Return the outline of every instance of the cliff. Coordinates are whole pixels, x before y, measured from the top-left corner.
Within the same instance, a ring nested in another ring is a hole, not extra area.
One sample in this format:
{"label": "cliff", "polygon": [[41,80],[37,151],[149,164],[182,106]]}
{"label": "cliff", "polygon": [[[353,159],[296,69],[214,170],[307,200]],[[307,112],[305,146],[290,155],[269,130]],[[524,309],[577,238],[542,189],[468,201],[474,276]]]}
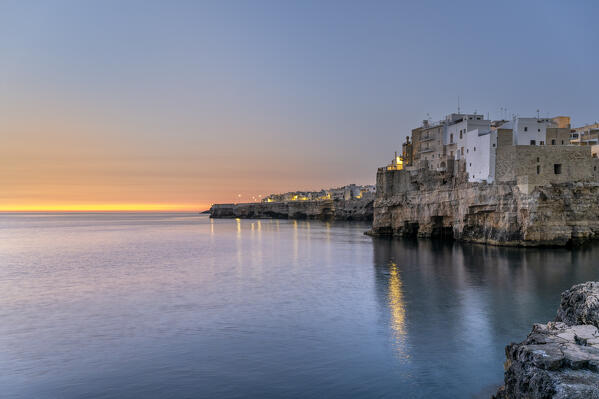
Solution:
{"label": "cliff", "polygon": [[385,235],[429,237],[442,237],[489,244],[530,246],[551,245],[559,246],[599,238],[599,184],[595,182],[560,183],[534,187],[529,193],[514,181],[493,184],[468,182],[463,163],[457,162],[449,164],[446,171],[436,171],[425,168],[414,170],[388,170],[382,167],[378,171],[373,226],[370,235]]}
{"label": "cliff", "polygon": [[238,204],[216,204],[211,207],[209,215],[213,218],[269,218],[292,219],[311,219],[334,220],[357,220],[368,221],[373,219],[373,199],[360,199],[340,200],[313,200],[278,202],[244,203]]}
{"label": "cliff", "polygon": [[574,399],[591,398],[599,398],[599,282],[588,282],[573,287],[563,293],[556,321],[545,324],[536,324],[526,339],[518,344],[512,343],[506,347],[506,356],[504,384],[493,398],[500,399],[570,398]]}

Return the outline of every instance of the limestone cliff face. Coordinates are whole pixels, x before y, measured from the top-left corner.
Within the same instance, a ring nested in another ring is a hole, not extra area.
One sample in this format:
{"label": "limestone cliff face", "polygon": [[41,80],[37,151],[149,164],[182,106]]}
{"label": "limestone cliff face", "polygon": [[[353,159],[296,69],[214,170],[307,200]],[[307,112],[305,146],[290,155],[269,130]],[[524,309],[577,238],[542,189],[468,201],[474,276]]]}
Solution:
{"label": "limestone cliff face", "polygon": [[274,218],[287,219],[360,220],[365,221],[373,219],[373,199],[353,199],[351,200],[329,200],[307,201],[271,202],[259,203],[227,204],[217,204],[212,206],[210,212],[211,218]]}
{"label": "limestone cliff face", "polygon": [[426,169],[391,171],[381,168],[377,175],[377,193],[374,205],[373,235],[386,235],[430,237],[449,237],[466,241],[504,245],[538,246],[543,245],[559,245],[599,238],[599,184],[591,182],[567,183],[537,187],[529,194],[522,192],[516,182],[493,184],[467,182],[464,170],[437,172]]}

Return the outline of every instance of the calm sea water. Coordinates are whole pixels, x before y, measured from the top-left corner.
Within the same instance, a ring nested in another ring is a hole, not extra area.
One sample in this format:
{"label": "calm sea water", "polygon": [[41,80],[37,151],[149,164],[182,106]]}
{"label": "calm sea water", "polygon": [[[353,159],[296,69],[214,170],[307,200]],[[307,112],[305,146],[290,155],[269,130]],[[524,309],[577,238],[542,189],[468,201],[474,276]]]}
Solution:
{"label": "calm sea water", "polygon": [[0,396],[10,398],[108,398],[367,397],[436,398],[487,397],[502,380],[503,347],[509,342],[523,340],[533,323],[553,319],[561,291],[573,284],[599,278],[598,246],[575,250],[498,248],[423,240],[374,239],[361,234],[369,226],[357,223],[326,223],[313,221],[215,220],[193,214],[0,214]]}

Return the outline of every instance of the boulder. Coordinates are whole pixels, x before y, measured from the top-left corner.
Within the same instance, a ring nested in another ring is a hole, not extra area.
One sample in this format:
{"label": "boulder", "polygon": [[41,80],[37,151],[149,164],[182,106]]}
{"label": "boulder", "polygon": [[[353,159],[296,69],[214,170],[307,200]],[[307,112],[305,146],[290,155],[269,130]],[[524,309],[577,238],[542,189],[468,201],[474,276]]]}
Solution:
{"label": "boulder", "polygon": [[562,300],[558,313],[557,321],[544,324],[535,324],[531,332],[523,342],[509,344],[506,349],[504,384],[493,397],[499,399],[571,398],[578,399],[599,398],[599,332],[597,322],[599,318],[599,308],[598,303],[599,283],[589,282],[577,285],[562,294]]}
{"label": "boulder", "polygon": [[557,314],[556,321],[560,321],[570,325],[580,325],[578,324],[593,325],[599,329],[599,282],[587,282],[585,283],[576,285],[561,294],[561,302]]}

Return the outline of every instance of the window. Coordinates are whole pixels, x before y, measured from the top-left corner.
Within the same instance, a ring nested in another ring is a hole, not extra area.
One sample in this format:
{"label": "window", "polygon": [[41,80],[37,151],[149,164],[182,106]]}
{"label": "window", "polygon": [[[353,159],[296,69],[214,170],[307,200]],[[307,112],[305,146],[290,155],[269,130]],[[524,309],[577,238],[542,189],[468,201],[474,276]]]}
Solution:
{"label": "window", "polygon": [[465,147],[461,147],[460,151],[462,156],[463,154],[464,156],[464,150],[463,152],[464,148]]}
{"label": "window", "polygon": [[463,137],[462,130],[460,130],[460,139],[464,138]]}
{"label": "window", "polygon": [[541,174],[540,173],[540,167],[538,164],[536,168],[537,175]]}
{"label": "window", "polygon": [[525,126],[524,129],[525,133],[526,132],[528,131],[528,127]]}
{"label": "window", "polygon": [[467,149],[467,153],[469,153],[469,149]]}
{"label": "window", "polygon": [[470,168],[472,165],[470,162],[469,164]]}
{"label": "window", "polygon": [[552,139],[551,142],[552,145],[556,145],[556,140],[554,139]]}
{"label": "window", "polygon": [[562,139],[561,144],[564,145],[564,140],[563,141]]}
{"label": "window", "polygon": [[450,157],[453,158],[454,154],[454,152],[452,151],[450,151]]}
{"label": "window", "polygon": [[474,146],[473,151],[476,151],[476,147],[475,148]]}
{"label": "window", "polygon": [[530,145],[534,145],[532,146],[536,145],[536,141],[534,140],[530,140]]}
{"label": "window", "polygon": [[540,144],[541,146],[544,145],[544,141],[540,141]]}
{"label": "window", "polygon": [[450,143],[453,143],[453,133],[451,133],[450,136]]}
{"label": "window", "polygon": [[562,170],[562,164],[554,164],[554,174],[559,175],[557,174],[561,174]]}
{"label": "window", "polygon": [[492,146],[495,147],[496,147],[496,144],[494,142]]}
{"label": "window", "polygon": [[538,128],[538,132],[541,132],[541,130],[542,129]]}
{"label": "window", "polygon": [[538,156],[536,159],[537,163],[540,162],[540,158]]}

